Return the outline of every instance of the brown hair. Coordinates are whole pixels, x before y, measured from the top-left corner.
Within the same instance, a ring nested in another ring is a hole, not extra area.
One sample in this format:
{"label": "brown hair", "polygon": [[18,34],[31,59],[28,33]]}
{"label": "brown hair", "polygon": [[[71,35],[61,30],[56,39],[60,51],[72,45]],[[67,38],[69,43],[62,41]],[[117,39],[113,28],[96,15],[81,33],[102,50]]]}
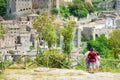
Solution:
{"label": "brown hair", "polygon": [[94,51],[94,48],[91,48],[90,51]]}

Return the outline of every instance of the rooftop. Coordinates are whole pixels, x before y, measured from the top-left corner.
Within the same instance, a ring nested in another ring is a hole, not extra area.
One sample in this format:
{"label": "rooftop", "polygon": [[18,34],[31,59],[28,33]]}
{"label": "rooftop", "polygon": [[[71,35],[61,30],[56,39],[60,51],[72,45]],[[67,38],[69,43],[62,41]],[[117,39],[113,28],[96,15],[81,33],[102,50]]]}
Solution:
{"label": "rooftop", "polygon": [[14,26],[9,26],[9,28],[20,28],[20,26],[16,25],[12,25]]}

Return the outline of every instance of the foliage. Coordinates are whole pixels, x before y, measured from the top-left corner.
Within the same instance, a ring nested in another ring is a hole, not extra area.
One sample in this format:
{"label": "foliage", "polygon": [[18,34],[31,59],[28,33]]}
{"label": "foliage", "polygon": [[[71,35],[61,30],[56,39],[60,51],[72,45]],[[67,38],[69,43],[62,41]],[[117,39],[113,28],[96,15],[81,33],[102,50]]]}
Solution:
{"label": "foliage", "polygon": [[[94,9],[94,11],[99,11],[104,10],[108,9],[106,10],[111,10],[115,9],[115,6],[116,2],[115,4],[116,0],[108,1],[110,0],[92,0],[93,5]],[[110,4],[105,4],[108,3],[112,2],[114,4],[110,6],[106,6]],[[100,4],[102,4],[102,6],[97,6]]]}
{"label": "foliage", "polygon": [[36,14],[38,14],[39,16],[40,13],[39,9],[38,11],[37,9]]}
{"label": "foliage", "polygon": [[39,18],[33,21],[33,26],[37,31],[39,35],[38,36],[40,39],[41,41],[41,36],[44,40],[45,41],[49,44],[48,45],[49,48],[52,47],[52,43],[53,44],[56,42],[57,38],[57,33],[56,33],[58,29],[55,28],[57,28],[55,23],[54,22],[54,17],[52,16],[48,16],[45,14],[41,14],[43,15],[39,16]]}
{"label": "foliage", "polygon": [[69,8],[65,6],[61,5],[60,8],[60,15],[61,15],[66,18],[68,18],[70,14],[69,12]]}
{"label": "foliage", "polygon": [[[102,59],[101,57],[100,64],[100,72],[120,72],[120,69],[119,60],[111,59]],[[84,60],[83,56],[81,59],[80,57],[80,62],[76,67],[76,69],[79,69],[86,70],[85,58]]]}
{"label": "foliage", "polygon": [[79,18],[86,17],[88,13],[88,10],[87,10],[85,5],[83,1],[79,0],[73,0],[73,4],[72,2],[68,7],[70,11],[70,14]]}
{"label": "foliage", "polygon": [[[4,68],[6,68],[13,63],[9,60],[5,60],[4,63]],[[0,69],[2,67],[1,63],[0,65]]]}
{"label": "foliage", "polygon": [[32,59],[30,57],[26,56],[22,58],[18,58],[16,61],[17,64],[21,64],[25,62],[28,63],[32,62]]}
{"label": "foliage", "polygon": [[0,74],[0,79],[3,80],[1,79],[5,80],[8,80],[5,74]]}
{"label": "foliage", "polygon": [[5,15],[7,10],[5,9],[7,8],[6,5],[7,5],[6,0],[0,0],[0,16],[4,16]]}
{"label": "foliage", "polygon": [[58,9],[56,7],[52,7],[51,11],[53,15],[54,14],[57,15],[58,13]]}
{"label": "foliage", "polygon": [[32,59],[30,57],[26,57],[26,62],[28,63],[32,62]]}
{"label": "foliage", "polygon": [[24,62],[23,59],[20,58],[15,61],[17,62],[15,63],[20,64]]}
{"label": "foliage", "polygon": [[103,33],[101,36],[100,34],[100,36],[96,38],[96,40],[91,39],[91,40],[87,42],[87,47],[89,51],[91,47],[92,49],[92,47],[102,55],[104,56],[102,57],[110,57],[110,54],[112,57],[111,52],[108,45],[108,40]]}
{"label": "foliage", "polygon": [[111,60],[107,59],[101,59],[100,64],[101,64],[100,67],[100,71],[105,72],[120,72],[120,69],[119,60],[109,59]]}
{"label": "foliage", "polygon": [[53,25],[49,25],[49,26],[44,28],[43,37],[43,38],[48,44],[48,46],[49,48],[53,46],[51,45],[54,44],[57,40],[58,37]]}
{"label": "foliage", "polygon": [[81,57],[79,61],[79,64],[74,68],[84,70],[86,69],[86,65],[84,57]]}
{"label": "foliage", "polygon": [[0,24],[0,38],[3,38],[3,33],[4,35],[5,31],[2,26],[2,24]]}
{"label": "foliage", "polygon": [[109,40],[109,44],[110,48],[114,54],[114,57],[117,58],[118,58],[118,54],[120,54],[120,30],[116,29],[114,30],[113,31],[110,35]]}
{"label": "foliage", "polygon": [[82,42],[86,41],[86,39],[83,33],[81,35],[81,40]]}
{"label": "foliage", "polygon": [[33,46],[28,47],[31,49],[29,50],[32,50],[36,48]]}
{"label": "foliage", "polygon": [[[50,49],[52,50],[48,50],[44,51],[43,55],[39,54],[37,55],[36,60],[38,63],[44,66],[48,67],[57,68],[61,68],[63,65],[64,63],[63,62],[67,61],[66,60],[66,55],[65,55],[61,53],[56,49]],[[62,62],[63,64],[61,64]],[[61,62],[61,63],[60,64],[60,62]]]}
{"label": "foliage", "polygon": [[73,36],[74,28],[75,22],[71,20],[67,22],[61,30],[61,33],[63,37],[63,44],[62,49],[63,47],[63,52],[67,54],[70,54],[72,48]]}

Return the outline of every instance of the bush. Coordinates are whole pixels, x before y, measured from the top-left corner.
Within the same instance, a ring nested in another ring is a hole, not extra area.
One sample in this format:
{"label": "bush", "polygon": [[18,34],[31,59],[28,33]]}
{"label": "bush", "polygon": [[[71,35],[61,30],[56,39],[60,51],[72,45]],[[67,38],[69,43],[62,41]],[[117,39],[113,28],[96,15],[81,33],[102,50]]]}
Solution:
{"label": "bush", "polygon": [[58,13],[58,9],[56,7],[52,7],[51,11],[53,15],[54,14],[57,15]]}
{"label": "bush", "polygon": [[120,72],[120,66],[118,66],[120,60],[108,59],[110,60],[106,59],[102,59],[100,63],[101,63],[100,67],[100,71],[105,72]]}
{"label": "bush", "polygon": [[29,50],[32,50],[36,48],[33,46],[28,47],[31,49]]}
{"label": "bush", "polygon": [[[4,68],[9,68],[7,67],[13,63],[8,60],[5,60],[4,63]],[[2,63],[0,63],[0,69],[2,69]]]}
{"label": "bush", "polygon": [[38,63],[46,67],[56,68],[60,68],[64,66],[62,65],[65,65],[66,61],[66,55],[59,52],[58,50],[54,49],[52,50],[48,50],[44,51],[44,53],[42,55],[40,54],[37,55],[36,60]]}
{"label": "bush", "polygon": [[85,58],[83,57],[81,57],[79,62],[77,66],[74,68],[79,69],[85,70],[86,68]]}
{"label": "bush", "polygon": [[20,59],[17,59],[16,63],[19,64],[23,63],[23,62],[22,58],[18,58]]}

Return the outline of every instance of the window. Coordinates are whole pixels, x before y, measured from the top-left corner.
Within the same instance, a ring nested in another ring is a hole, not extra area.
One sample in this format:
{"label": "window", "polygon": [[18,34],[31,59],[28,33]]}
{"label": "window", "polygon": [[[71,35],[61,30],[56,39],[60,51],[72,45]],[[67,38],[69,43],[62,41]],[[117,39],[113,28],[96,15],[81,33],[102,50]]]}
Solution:
{"label": "window", "polygon": [[16,42],[17,44],[21,44],[21,37],[19,36],[17,36]]}

